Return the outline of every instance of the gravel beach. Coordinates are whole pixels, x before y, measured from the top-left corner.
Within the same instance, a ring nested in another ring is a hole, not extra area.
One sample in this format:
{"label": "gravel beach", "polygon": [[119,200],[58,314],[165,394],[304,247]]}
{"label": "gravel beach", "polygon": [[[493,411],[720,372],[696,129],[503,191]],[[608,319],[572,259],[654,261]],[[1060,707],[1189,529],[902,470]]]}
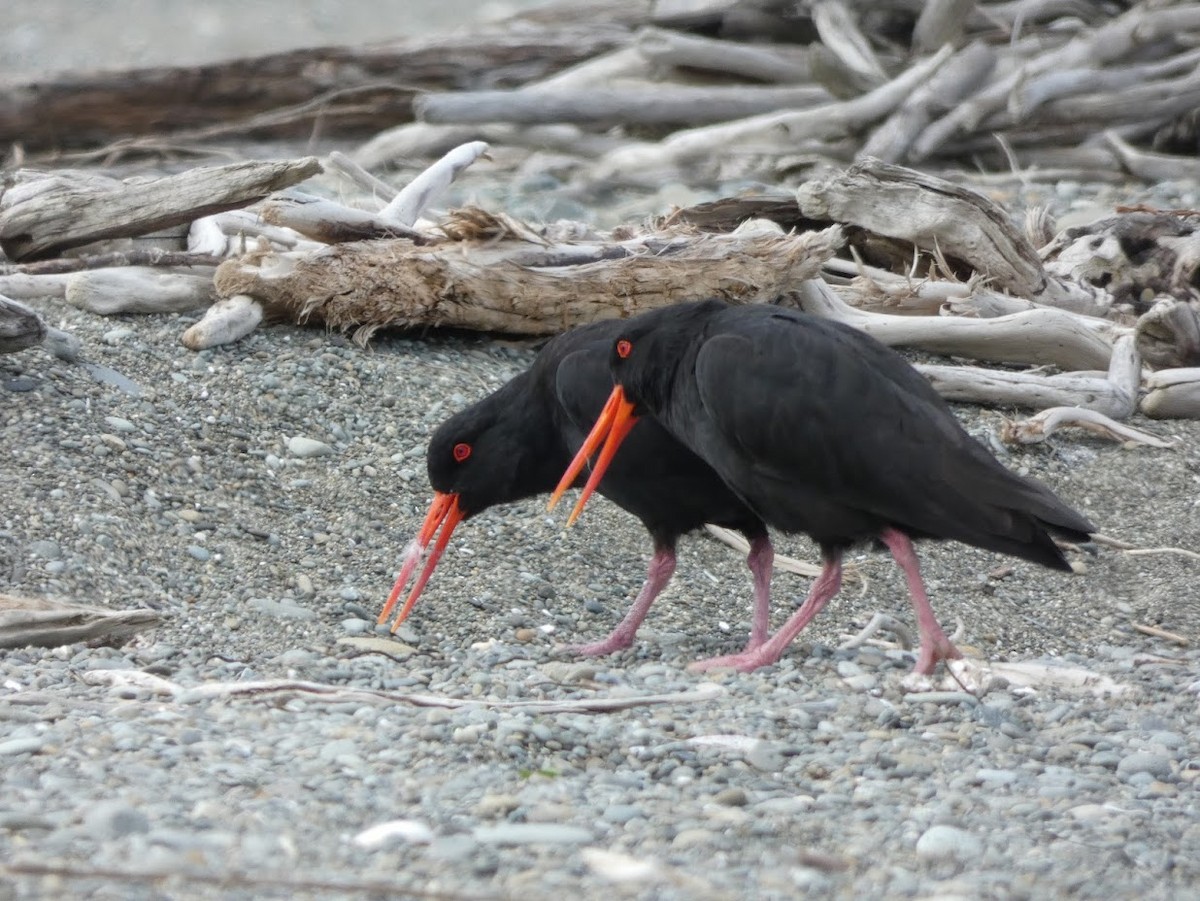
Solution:
{"label": "gravel beach", "polygon": [[[160,612],[163,624],[121,647],[0,650],[0,898],[798,898],[1193,898],[1200,894],[1200,562],[1177,553],[1127,554],[1104,547],[1072,557],[1082,572],[1066,575],[957,545],[920,546],[933,605],[968,653],[990,663],[1047,664],[1053,673],[1025,686],[1016,672],[975,696],[954,689],[908,694],[900,686],[913,654],[879,647],[838,648],[878,610],[912,623],[903,580],[884,554],[855,553],[856,577],[778,664],[750,674],[689,674],[689,661],[741,649],[749,628],[750,578],[740,554],[701,534],[682,540],[676,577],[628,652],[582,661],[561,646],[606,635],[636,595],[651,547],[637,521],[598,498],[573,530],[540,499],[490,511],[461,526],[423,599],[395,639],[373,625],[405,546],[426,511],[425,441],[438,423],[530,364],[536,345],[471,335],[380,333],[366,351],[339,335],[289,326],[264,327],[237,344],[192,354],[178,340],[195,316],[95,316],[49,300],[38,304],[48,320],[83,340],[81,362],[61,361],[38,349],[0,357],[0,592]],[[1043,480],[1111,536],[1145,548],[1200,548],[1200,423],[1135,421],[1134,425],[1180,442],[1174,449],[1128,448],[1072,431],[1015,451],[993,440],[1004,412],[957,407],[965,425],[1012,468]],[[1022,203],[1044,197],[1064,213],[1119,201],[1196,206],[1196,185],[1125,188],[1063,184],[1012,195]],[[776,573],[773,624],[777,627],[807,590],[807,580]],[[265,679],[323,683],[341,694],[236,692]],[[777,550],[815,561],[808,542],[780,537]],[[1138,623],[1187,637],[1187,646],[1140,633]],[[601,698],[629,702],[628,709],[585,710]]]}

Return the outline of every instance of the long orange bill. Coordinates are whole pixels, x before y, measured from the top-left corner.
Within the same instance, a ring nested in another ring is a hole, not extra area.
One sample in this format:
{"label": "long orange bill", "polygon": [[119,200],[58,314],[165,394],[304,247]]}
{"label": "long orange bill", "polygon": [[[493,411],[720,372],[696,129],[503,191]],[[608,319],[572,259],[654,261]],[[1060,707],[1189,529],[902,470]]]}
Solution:
{"label": "long orange bill", "polygon": [[454,529],[463,518],[463,512],[458,508],[458,495],[449,495],[449,504],[440,523],[441,529],[426,564],[391,627],[393,635],[408,616],[429,580],[451,538]]}
{"label": "long orange bill", "polygon": [[606,439],[604,446],[578,501],[567,522],[568,527],[577,520],[588,500],[603,477],[621,443],[636,423],[637,417],[633,415],[635,405],[626,398],[621,386],[617,385],[596,424],[556,490],[557,495],[572,483],[583,463],[602,439]]}
{"label": "long orange bill", "polygon": [[618,386],[610,395],[596,423],[553,492],[547,506],[547,511],[553,510],[565,492],[574,482],[585,465],[604,439],[606,431],[602,424],[610,422],[623,396]]}
{"label": "long orange bill", "polygon": [[448,509],[457,499],[452,495],[435,491],[434,497],[417,537],[405,548],[404,561],[398,577],[378,619],[376,624],[383,624],[390,615],[396,604],[400,594],[415,570],[436,531],[446,517]]}

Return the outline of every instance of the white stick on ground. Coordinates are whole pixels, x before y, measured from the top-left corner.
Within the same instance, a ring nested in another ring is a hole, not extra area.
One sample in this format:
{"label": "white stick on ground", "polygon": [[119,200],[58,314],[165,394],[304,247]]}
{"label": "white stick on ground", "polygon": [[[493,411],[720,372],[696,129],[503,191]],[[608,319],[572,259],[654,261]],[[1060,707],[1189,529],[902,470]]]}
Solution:
{"label": "white stick on ground", "polygon": [[259,301],[248,295],[238,294],[212,304],[201,319],[185,331],[180,341],[191,350],[198,350],[238,340],[253,331],[263,318],[263,308]]}
{"label": "white stick on ground", "polygon": [[487,154],[490,145],[480,140],[457,146],[416,177],[389,202],[379,214],[381,219],[410,228],[428,207],[442,194],[465,169]]}

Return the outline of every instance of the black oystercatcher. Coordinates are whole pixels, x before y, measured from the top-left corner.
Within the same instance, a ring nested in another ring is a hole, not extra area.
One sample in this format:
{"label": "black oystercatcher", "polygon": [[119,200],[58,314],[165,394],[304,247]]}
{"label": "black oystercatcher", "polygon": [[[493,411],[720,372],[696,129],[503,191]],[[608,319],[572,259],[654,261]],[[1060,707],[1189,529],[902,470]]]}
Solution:
{"label": "black oystercatcher", "polygon": [[570,520],[577,516],[630,422],[648,414],[706,461],[770,527],[811,536],[821,547],[824,565],[803,606],[764,645],[695,666],[730,666],[746,671],[772,662],[840,588],[842,552],[858,542],[877,540],[887,546],[906,577],[922,638],[915,672],[930,674],[938,661],[961,656],[937,622],[924,589],[911,538],[952,539],[1066,571],[1071,568],[1049,534],[1053,531],[1072,541],[1086,541],[1095,527],[1040,484],[1012,473],[966,433],[941,397],[902,356],[854,328],[773,306],[730,306],[718,300],[662,308],[626,321],[612,343],[610,362],[617,385],[584,450],[608,441]]}
{"label": "black oystercatcher", "polygon": [[[433,571],[457,523],[490,507],[551,491],[603,408],[612,386],[607,357],[623,323],[612,321],[582,327],[553,339],[541,351],[532,366],[491,395],[448,419],[434,433],[427,452],[428,474],[436,495],[417,538],[409,545],[401,571],[378,622],[384,623],[439,527],[441,531],[426,564],[397,617],[393,632],[410,612]],[[748,564],[753,574],[755,598],[750,649],[766,640],[773,551],[763,522],[746,508],[710,467],[676,441],[648,417],[630,430],[621,458],[594,488],[640,519],[653,537],[654,551],[645,583],[626,618],[603,641],[575,648],[585,654],[606,654],[629,646],[652,603],[674,574],[676,540],[707,522],[740,530],[751,543]]]}

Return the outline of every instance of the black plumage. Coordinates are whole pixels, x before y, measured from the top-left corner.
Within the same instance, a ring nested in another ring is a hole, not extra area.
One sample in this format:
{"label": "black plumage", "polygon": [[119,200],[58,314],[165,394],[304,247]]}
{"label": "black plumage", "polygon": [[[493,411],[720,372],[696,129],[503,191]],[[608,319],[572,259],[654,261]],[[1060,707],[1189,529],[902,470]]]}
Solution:
{"label": "black plumage", "polygon": [[[419,535],[407,550],[405,562],[379,621],[385,621],[440,525],[441,533],[426,565],[396,621],[396,627],[413,607],[457,523],[489,508],[551,491],[603,408],[612,386],[607,358],[621,323],[611,320],[579,328],[550,340],[530,367],[492,394],[444,421],[431,438],[427,453],[428,475],[436,496]],[[681,445],[649,417],[631,429],[619,461],[612,464],[597,490],[642,521],[652,537],[654,552],[644,586],[628,615],[605,640],[578,648],[582,653],[605,654],[629,645],[650,606],[674,573],[676,539],[708,522],[741,531],[752,544],[748,561],[755,581],[755,606],[750,647],[765,640],[773,552],[764,525],[701,459]]]}
{"label": "black plumage", "polygon": [[761,305],[732,307],[716,300],[664,308],[629,320],[611,344],[610,361],[617,388],[593,434],[594,443],[615,424],[647,414],[708,463],[769,527],[811,536],[821,548],[825,566],[805,604],[779,632],[759,648],[707,663],[750,669],[773,661],[840,587],[842,553],[857,542],[877,540],[887,545],[906,574],[923,639],[916,670],[929,673],[938,660],[960,656],[936,621],[927,600],[910,539],[951,539],[1067,571],[1070,567],[1050,534],[1086,542],[1094,526],[1039,483],[1009,471],[965,431],[941,397],[904,358],[861,331],[793,310]]}

